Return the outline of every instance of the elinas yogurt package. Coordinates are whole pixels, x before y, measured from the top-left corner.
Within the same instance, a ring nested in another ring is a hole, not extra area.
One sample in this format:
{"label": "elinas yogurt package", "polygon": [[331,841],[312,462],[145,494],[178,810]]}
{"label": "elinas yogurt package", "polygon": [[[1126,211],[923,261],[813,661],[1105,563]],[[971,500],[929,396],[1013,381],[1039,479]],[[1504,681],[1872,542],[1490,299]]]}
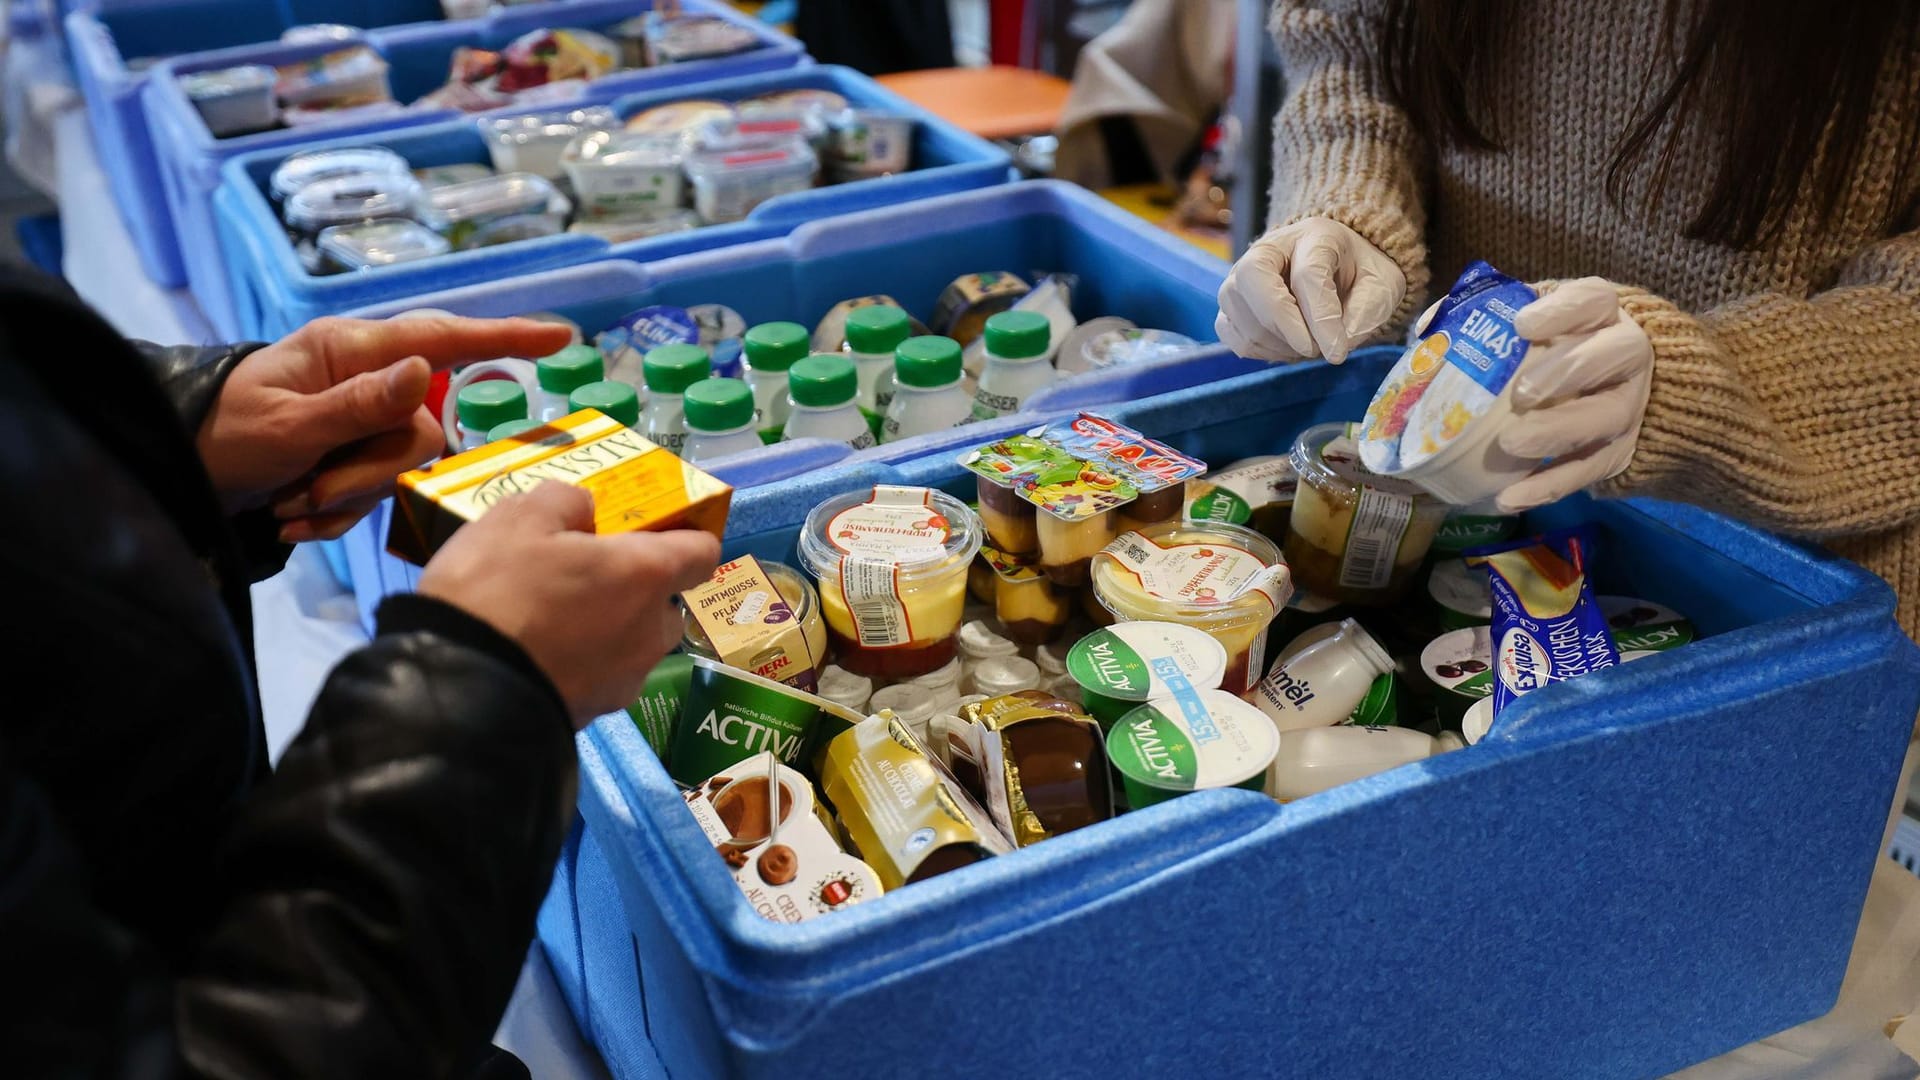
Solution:
{"label": "elinas yogurt package", "polygon": [[1399,358],[1370,405],[1358,439],[1361,461],[1374,473],[1412,481],[1451,505],[1464,506],[1485,501],[1533,471],[1541,462],[1507,455],[1498,445],[1497,435],[1512,415],[1510,400],[1514,379],[1528,354],[1528,341],[1513,328],[1514,316],[1539,295],[1532,287],[1498,272],[1482,261],[1470,266],[1438,306],[1421,339]]}

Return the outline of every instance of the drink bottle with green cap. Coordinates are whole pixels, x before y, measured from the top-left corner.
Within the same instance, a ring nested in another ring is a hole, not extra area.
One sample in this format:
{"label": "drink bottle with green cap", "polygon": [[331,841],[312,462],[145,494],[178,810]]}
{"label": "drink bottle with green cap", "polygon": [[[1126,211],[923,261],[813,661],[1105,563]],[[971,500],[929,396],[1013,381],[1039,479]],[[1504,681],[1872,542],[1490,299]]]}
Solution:
{"label": "drink bottle with green cap", "polygon": [[929,335],[907,338],[896,350],[893,399],[888,406],[880,442],[888,443],[931,432],[946,430],[969,420],[971,404],[962,386],[962,349],[954,339]]}
{"label": "drink bottle with green cap", "polygon": [[788,388],[789,371],[793,364],[807,357],[810,347],[810,335],[806,328],[791,322],[770,322],[751,327],[744,335],[742,345],[747,368],[745,378],[752,391],[756,408],[759,412],[760,436],[766,444],[778,442],[789,415]]}
{"label": "drink bottle with green cap", "polygon": [[882,423],[893,394],[893,372],[896,350],[912,333],[911,320],[903,309],[893,305],[873,305],[856,309],[848,315],[844,330],[849,356],[856,369],[858,384],[858,406],[876,437],[880,435]]}
{"label": "drink bottle with green cap", "polygon": [[570,396],[568,404],[569,413],[592,408],[631,428],[638,428],[641,415],[641,407],[637,392],[626,383],[613,380],[604,380],[586,384],[574,390]]}
{"label": "drink bottle with green cap", "polygon": [[693,384],[684,391],[684,420],[687,432],[682,458],[692,464],[764,447],[756,428],[756,414],[753,391],[743,380],[731,378],[709,378]]}
{"label": "drink bottle with green cap", "polygon": [[857,450],[875,446],[875,438],[857,404],[859,388],[857,370],[851,360],[835,354],[818,354],[794,363],[788,374],[790,413],[782,436],[785,441],[810,437],[842,442]]}
{"label": "drink bottle with green cap", "polygon": [[648,399],[645,412],[644,434],[650,441],[676,454],[683,450],[686,437],[682,396],[687,387],[711,375],[711,355],[699,345],[671,344],[657,347],[647,352],[643,360],[643,371],[648,391]]}
{"label": "drink bottle with green cap", "polygon": [[605,379],[605,363],[599,351],[591,345],[575,344],[536,362],[539,393],[529,418],[543,422],[560,418],[569,412],[568,398],[578,387]]}
{"label": "drink bottle with green cap", "polygon": [[1036,311],[1005,311],[986,319],[984,334],[986,361],[974,398],[971,415],[975,420],[987,420],[1019,411],[1027,399],[1054,381],[1054,369],[1047,359],[1051,328],[1048,318]]}
{"label": "drink bottle with green cap", "polygon": [[519,383],[511,380],[490,379],[469,384],[458,392],[456,406],[462,451],[478,448],[486,443],[488,434],[493,428],[510,421],[528,419],[527,394]]}
{"label": "drink bottle with green cap", "polygon": [[498,425],[488,432],[486,440],[488,444],[505,440],[542,426],[542,421],[524,419],[511,421]]}

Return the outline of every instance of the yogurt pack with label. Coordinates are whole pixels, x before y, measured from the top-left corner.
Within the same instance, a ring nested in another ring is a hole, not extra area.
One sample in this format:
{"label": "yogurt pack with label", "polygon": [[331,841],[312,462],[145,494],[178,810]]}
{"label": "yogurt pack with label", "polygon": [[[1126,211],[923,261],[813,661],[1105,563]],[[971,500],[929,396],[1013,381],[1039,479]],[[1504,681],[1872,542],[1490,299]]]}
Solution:
{"label": "yogurt pack with label", "polygon": [[1512,417],[1511,396],[1514,380],[1528,353],[1529,342],[1514,329],[1514,317],[1539,295],[1531,286],[1500,273],[1482,261],[1471,264],[1438,306],[1421,339],[1400,357],[1372,400],[1357,440],[1363,464],[1374,473],[1412,481],[1451,505],[1462,506],[1483,502],[1533,471],[1541,462],[1505,454],[1496,437]]}

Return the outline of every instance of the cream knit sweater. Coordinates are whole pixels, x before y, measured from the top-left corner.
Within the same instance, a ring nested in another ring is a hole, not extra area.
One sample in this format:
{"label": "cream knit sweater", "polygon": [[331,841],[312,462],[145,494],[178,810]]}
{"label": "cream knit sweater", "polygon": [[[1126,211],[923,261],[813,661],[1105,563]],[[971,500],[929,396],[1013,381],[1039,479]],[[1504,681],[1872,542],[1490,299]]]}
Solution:
{"label": "cream knit sweater", "polygon": [[[1682,194],[1652,213],[1608,203],[1603,188],[1610,155],[1632,121],[1655,55],[1662,0],[1615,0],[1528,6],[1500,44],[1501,153],[1434,149],[1391,102],[1381,70],[1378,0],[1278,0],[1272,20],[1287,89],[1274,129],[1273,226],[1320,215],[1344,222],[1396,260],[1407,276],[1409,294],[1391,329],[1397,334],[1435,286],[1443,289],[1474,257],[1530,281],[1599,275],[1619,284],[1624,305],[1650,337],[1657,355],[1652,395],[1634,462],[1603,491],[1686,500],[1828,547],[1882,575],[1898,591],[1901,626],[1920,640],[1920,219],[1891,232],[1871,226],[1889,206],[1897,155],[1920,155],[1920,147],[1897,144],[1891,123],[1878,126],[1855,189],[1830,229],[1813,228],[1802,203],[1770,250],[1746,253],[1685,239],[1681,234],[1713,174],[1714,154],[1677,161],[1669,191]],[[1883,78],[1876,117],[1920,107],[1920,78],[1899,86]]]}

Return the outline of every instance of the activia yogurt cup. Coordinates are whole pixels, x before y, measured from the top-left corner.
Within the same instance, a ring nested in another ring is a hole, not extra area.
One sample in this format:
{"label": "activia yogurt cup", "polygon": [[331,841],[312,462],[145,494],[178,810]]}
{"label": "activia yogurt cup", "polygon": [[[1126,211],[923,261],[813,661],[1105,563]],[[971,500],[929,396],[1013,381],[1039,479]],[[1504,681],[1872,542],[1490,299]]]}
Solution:
{"label": "activia yogurt cup", "polygon": [[1372,473],[1361,464],[1350,423],[1317,425],[1301,434],[1292,451],[1292,464],[1300,476],[1284,545],[1289,566],[1300,586],[1322,597],[1345,603],[1378,606],[1390,604],[1400,596],[1419,568],[1446,513],[1446,506],[1411,484]]}
{"label": "activia yogurt cup", "polygon": [[955,635],[963,619],[970,567],[981,544],[980,519],[959,500],[931,489],[882,485],[835,497],[814,508],[803,527],[800,543],[801,564],[816,577],[830,645],[840,666],[857,674],[895,679],[917,677],[943,667],[955,657]]}
{"label": "activia yogurt cup", "polygon": [[1666,651],[1694,641],[1696,635],[1693,624],[1678,612],[1657,603],[1636,598],[1599,595],[1596,599],[1608,623],[1617,648],[1623,653],[1630,651]]}
{"label": "activia yogurt cup", "polygon": [[1223,645],[1202,630],[1176,623],[1145,621],[1119,623],[1087,635],[1067,651],[1066,670],[1081,690],[1084,707],[1104,727],[1110,727],[1124,715],[1151,699],[1167,696],[1183,685],[1197,690],[1218,688],[1227,670],[1228,657]]}
{"label": "activia yogurt cup", "polygon": [[696,656],[681,715],[668,757],[670,775],[683,786],[699,784],[746,759],[762,753],[772,753],[783,763],[802,764],[826,737],[837,734],[860,718],[813,694]]}
{"label": "activia yogurt cup", "polygon": [[1121,777],[1132,808],[1137,809],[1197,790],[1232,787],[1261,790],[1281,740],[1272,722],[1256,708],[1227,691],[1199,690],[1155,699],[1125,714],[1107,733],[1107,756]]}
{"label": "activia yogurt cup", "polygon": [[1438,610],[1441,629],[1450,631],[1476,625],[1489,625],[1492,620],[1491,592],[1485,570],[1470,566],[1458,558],[1435,563],[1428,580],[1427,592]]}
{"label": "activia yogurt cup", "polygon": [[1224,524],[1178,522],[1122,534],[1093,560],[1092,588],[1099,601],[1117,620],[1173,622],[1207,632],[1225,648],[1229,662],[1221,685],[1233,694],[1250,691],[1261,677],[1267,629],[1292,592],[1288,568],[1272,542],[1250,529]]}

